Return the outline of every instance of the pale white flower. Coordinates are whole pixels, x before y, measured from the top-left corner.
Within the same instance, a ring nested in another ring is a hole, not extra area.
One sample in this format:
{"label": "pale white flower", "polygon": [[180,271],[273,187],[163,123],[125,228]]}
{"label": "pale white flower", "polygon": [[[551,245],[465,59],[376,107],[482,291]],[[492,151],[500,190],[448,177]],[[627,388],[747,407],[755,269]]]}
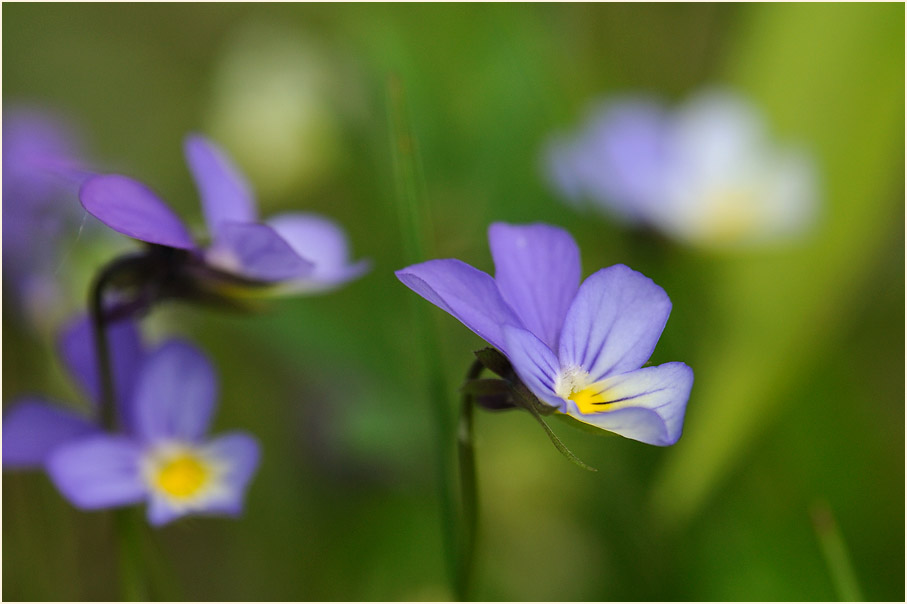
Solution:
{"label": "pale white flower", "polygon": [[555,140],[548,148],[546,159],[553,184],[574,203],[588,201],[627,222],[650,226],[683,243],[707,247],[733,247],[768,243],[800,235],[816,220],[818,190],[816,171],[812,158],[802,149],[775,145],[768,137],[766,122],[756,109],[743,99],[727,91],[710,91],[699,94],[671,113],[649,98],[628,98],[610,102],[596,108],[578,133]]}

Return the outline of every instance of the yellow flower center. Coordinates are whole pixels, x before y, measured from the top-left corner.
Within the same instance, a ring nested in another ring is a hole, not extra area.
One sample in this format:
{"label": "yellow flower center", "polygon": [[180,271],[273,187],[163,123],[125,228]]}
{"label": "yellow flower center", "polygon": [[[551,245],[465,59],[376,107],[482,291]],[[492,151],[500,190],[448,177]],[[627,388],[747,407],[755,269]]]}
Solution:
{"label": "yellow flower center", "polygon": [[561,371],[556,380],[555,391],[558,396],[575,402],[578,410],[583,414],[601,413],[611,409],[607,406],[610,401],[607,391],[602,382],[590,382],[590,377],[588,373],[579,367],[569,367]]}
{"label": "yellow flower center", "polygon": [[758,205],[758,199],[755,191],[732,189],[715,194],[704,210],[702,222],[700,226],[702,239],[706,242],[719,245],[733,243],[742,239],[757,227],[760,216],[757,209]]}
{"label": "yellow flower center", "polygon": [[608,402],[605,396],[605,391],[597,384],[593,384],[578,391],[571,391],[568,398],[576,403],[578,409],[581,413],[586,414],[598,413],[606,410],[605,406]]}
{"label": "yellow flower center", "polygon": [[162,491],[176,498],[188,498],[196,494],[206,485],[211,475],[211,470],[204,460],[190,452],[184,452],[161,463],[156,470],[153,479],[156,486]]}

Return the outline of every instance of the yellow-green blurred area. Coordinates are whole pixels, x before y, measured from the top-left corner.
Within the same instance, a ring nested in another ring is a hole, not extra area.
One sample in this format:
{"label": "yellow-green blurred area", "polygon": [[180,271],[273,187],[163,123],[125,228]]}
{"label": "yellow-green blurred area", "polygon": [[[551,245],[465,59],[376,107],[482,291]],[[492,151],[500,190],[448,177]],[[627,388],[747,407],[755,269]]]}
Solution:
{"label": "yellow-green blurred area", "polygon": [[[566,445],[600,472],[586,473],[560,456],[526,412],[478,413],[476,426],[481,525],[474,597],[483,600],[833,600],[850,594],[835,587],[851,571],[865,599],[904,599],[904,6],[899,4],[579,5],[7,4],[3,6],[3,103],[32,102],[64,112],[80,127],[96,165],[146,181],[193,225],[201,225],[201,210],[180,149],[184,134],[200,130],[225,147],[249,176],[264,215],[292,209],[318,211],[341,222],[357,256],[374,260],[371,273],[334,293],[282,301],[251,318],[173,303],[154,312],[147,322],[148,339],[189,336],[211,356],[223,381],[215,431],[246,429],[260,439],[264,455],[241,520],[193,517],[153,532],[150,561],[164,597],[207,600],[441,600],[453,597],[445,573],[435,457],[439,439],[429,397],[423,331],[414,319],[421,304],[436,327],[453,420],[458,386],[482,340],[398,283],[392,272],[413,261],[452,256],[491,272],[485,229],[491,221],[547,222],[567,228],[579,241],[585,274],[623,262],[665,287],[674,309],[651,362],[684,361],[696,374],[681,442],[665,449],[551,424]],[[713,83],[733,87],[765,112],[774,138],[801,142],[816,158],[821,180],[820,212],[812,231],[785,247],[719,254],[643,237],[606,218],[567,207],[544,181],[540,152],[551,133],[575,126],[592,100],[627,91],[651,93],[673,103]],[[40,472],[3,474],[3,598],[10,600],[120,599],[111,515],[75,511]],[[31,329],[3,297],[3,404],[26,392],[79,401],[56,358],[50,333]],[[398,217],[387,90],[391,73],[400,79],[421,164],[426,258],[408,258]],[[454,434],[443,445],[454,459]],[[90,274],[96,265],[65,267]]]}

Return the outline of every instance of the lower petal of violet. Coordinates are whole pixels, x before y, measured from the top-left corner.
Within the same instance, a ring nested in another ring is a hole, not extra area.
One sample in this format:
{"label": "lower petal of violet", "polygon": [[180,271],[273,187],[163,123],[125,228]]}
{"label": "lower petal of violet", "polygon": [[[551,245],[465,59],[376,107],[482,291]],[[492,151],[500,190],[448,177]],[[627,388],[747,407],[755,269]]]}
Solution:
{"label": "lower petal of violet", "polygon": [[47,462],[47,470],[52,481],[65,498],[78,508],[89,510],[122,506],[139,502],[147,498],[147,488],[142,475],[139,444],[127,437],[99,435],[69,442],[54,449]]}
{"label": "lower petal of violet", "polygon": [[601,395],[601,413],[581,413],[574,402],[570,402],[568,413],[573,417],[584,422],[641,442],[661,446],[673,445],[681,436],[685,411],[693,381],[693,371],[683,363],[673,362],[653,367],[648,367],[609,378],[595,384]]}
{"label": "lower petal of violet", "polygon": [[236,516],[241,515],[246,490],[257,469],[260,457],[259,446],[256,439],[246,434],[237,432],[222,436],[208,443],[198,450],[201,458],[215,470],[213,482],[206,485],[198,495],[181,500],[160,492],[152,491],[147,512],[148,522],[154,526],[161,526],[185,515],[194,514]]}

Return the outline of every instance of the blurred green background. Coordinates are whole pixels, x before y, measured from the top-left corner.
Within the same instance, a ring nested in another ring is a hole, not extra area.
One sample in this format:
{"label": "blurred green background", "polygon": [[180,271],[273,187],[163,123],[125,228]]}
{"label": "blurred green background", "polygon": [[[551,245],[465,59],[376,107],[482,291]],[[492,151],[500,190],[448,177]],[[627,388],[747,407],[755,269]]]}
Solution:
{"label": "blurred green background", "polygon": [[[651,361],[685,361],[697,372],[682,440],[667,450],[552,424],[565,443],[600,473],[585,473],[560,457],[528,413],[478,414],[476,430],[482,530],[474,596],[484,600],[828,600],[840,597],[809,511],[826,505],[835,518],[864,596],[875,601],[904,599],[904,53],[903,4],[488,5],[4,4],[3,9],[3,103],[32,102],[64,111],[83,130],[94,164],[146,181],[196,226],[202,223],[197,197],[182,158],[181,139],[188,131],[203,131],[226,147],[250,176],[264,215],[295,208],[331,215],[348,229],[356,256],[373,258],[373,272],[331,295],[279,301],[264,315],[243,317],[175,304],[158,310],[148,323],[149,338],[190,336],[211,355],[223,379],[217,430],[244,428],[261,438],[264,458],[241,520],[191,518],[155,532],[156,560],[182,600],[438,600],[452,597],[444,572],[434,452],[438,446],[413,312],[424,302],[398,282],[391,272],[408,264],[397,214],[386,91],[389,74],[400,76],[423,169],[428,257],[454,257],[491,271],[485,231],[491,221],[546,221],[566,228],[579,240],[585,274],[621,261],[655,279],[671,296],[675,309]],[[607,94],[641,90],[675,102],[710,83],[731,85],[765,110],[776,138],[804,143],[817,158],[822,180],[822,213],[812,233],[784,249],[717,255],[644,239],[597,215],[577,213],[560,202],[541,176],[540,149],[552,132],[575,125],[590,102]],[[109,514],[76,512],[41,474],[3,474],[3,597],[8,600],[119,599]],[[7,302],[3,314],[3,403],[27,391],[78,401],[54,354],[51,336],[25,326]],[[431,308],[454,416],[458,385],[481,341],[442,311]],[[64,271],[95,271],[67,257]]]}

